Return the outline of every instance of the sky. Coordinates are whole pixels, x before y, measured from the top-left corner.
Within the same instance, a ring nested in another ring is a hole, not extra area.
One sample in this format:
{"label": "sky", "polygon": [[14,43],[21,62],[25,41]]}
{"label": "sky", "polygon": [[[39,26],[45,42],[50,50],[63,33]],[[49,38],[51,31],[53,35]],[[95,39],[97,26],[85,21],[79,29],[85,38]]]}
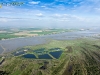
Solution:
{"label": "sky", "polygon": [[37,27],[56,28],[65,28],[76,27],[74,28],[82,27],[86,27],[99,26],[100,22],[100,0],[0,0],[0,26],[14,26],[31,27]]}

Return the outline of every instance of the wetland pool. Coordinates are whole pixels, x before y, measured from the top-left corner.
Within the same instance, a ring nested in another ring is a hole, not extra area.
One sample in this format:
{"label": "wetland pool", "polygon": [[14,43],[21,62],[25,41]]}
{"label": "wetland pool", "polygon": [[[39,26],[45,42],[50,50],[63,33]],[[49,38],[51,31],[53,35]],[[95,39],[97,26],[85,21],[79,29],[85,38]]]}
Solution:
{"label": "wetland pool", "polygon": [[61,55],[63,51],[57,51],[55,52],[50,52],[50,53],[54,58],[58,59]]}
{"label": "wetland pool", "polygon": [[36,59],[36,56],[33,54],[26,54],[21,57],[28,58],[32,58]]}

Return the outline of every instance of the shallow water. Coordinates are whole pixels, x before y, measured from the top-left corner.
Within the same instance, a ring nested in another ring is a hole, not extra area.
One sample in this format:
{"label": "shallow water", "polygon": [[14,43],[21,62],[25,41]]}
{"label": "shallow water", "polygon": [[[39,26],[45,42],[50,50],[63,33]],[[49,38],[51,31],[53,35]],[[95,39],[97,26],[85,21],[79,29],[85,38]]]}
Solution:
{"label": "shallow water", "polygon": [[21,57],[28,58],[36,58],[34,54],[26,54]]}
{"label": "shallow water", "polygon": [[58,59],[61,55],[62,53],[62,51],[58,51],[54,52],[50,52],[50,53],[53,57]]}
{"label": "shallow water", "polygon": [[14,56],[18,56],[26,53],[23,51],[21,51],[17,53],[15,51],[13,54]]}

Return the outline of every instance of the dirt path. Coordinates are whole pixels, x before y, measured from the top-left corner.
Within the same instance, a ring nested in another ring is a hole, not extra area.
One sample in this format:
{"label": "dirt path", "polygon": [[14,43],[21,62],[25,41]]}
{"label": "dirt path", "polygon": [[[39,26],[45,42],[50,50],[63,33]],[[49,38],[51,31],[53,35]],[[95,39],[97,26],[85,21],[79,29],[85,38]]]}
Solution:
{"label": "dirt path", "polygon": [[63,74],[61,75],[72,75],[73,65],[73,64],[69,62],[67,67]]}
{"label": "dirt path", "polygon": [[63,74],[61,75],[72,75],[73,65],[72,57],[70,56],[68,64]]}

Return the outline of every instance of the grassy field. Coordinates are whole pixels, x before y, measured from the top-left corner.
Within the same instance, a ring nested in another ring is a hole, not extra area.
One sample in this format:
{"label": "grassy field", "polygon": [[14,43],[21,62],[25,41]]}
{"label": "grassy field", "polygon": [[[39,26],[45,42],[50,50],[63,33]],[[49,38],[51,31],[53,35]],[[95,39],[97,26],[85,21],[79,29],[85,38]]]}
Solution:
{"label": "grassy field", "polygon": [[[28,52],[26,52],[27,55],[27,53],[31,54],[32,54],[33,51],[36,50],[43,48],[47,49],[45,50],[50,50],[52,48],[61,48],[63,51],[62,56],[61,54],[60,58],[56,59],[35,59],[23,58],[22,55],[18,56],[14,56],[11,54],[10,53],[0,67],[1,72],[2,71],[6,71],[5,72],[10,74],[8,75],[99,75],[100,73],[100,40],[96,40],[82,39],[79,39],[75,40],[67,40],[61,41],[53,40],[47,44],[32,46],[27,46],[23,48],[30,49]],[[46,69],[40,69],[42,65],[43,66],[45,61],[50,63],[47,64],[47,65]]]}
{"label": "grassy field", "polygon": [[23,37],[25,36],[20,36],[14,35],[11,33],[0,33],[0,40],[5,39],[15,38],[19,37]]}
{"label": "grassy field", "polygon": [[34,34],[43,35],[51,34],[55,34],[63,32],[69,32],[74,30],[66,29],[45,29],[47,30],[43,30],[40,32],[37,31],[37,32],[32,31],[34,32],[30,32],[30,34]]}

